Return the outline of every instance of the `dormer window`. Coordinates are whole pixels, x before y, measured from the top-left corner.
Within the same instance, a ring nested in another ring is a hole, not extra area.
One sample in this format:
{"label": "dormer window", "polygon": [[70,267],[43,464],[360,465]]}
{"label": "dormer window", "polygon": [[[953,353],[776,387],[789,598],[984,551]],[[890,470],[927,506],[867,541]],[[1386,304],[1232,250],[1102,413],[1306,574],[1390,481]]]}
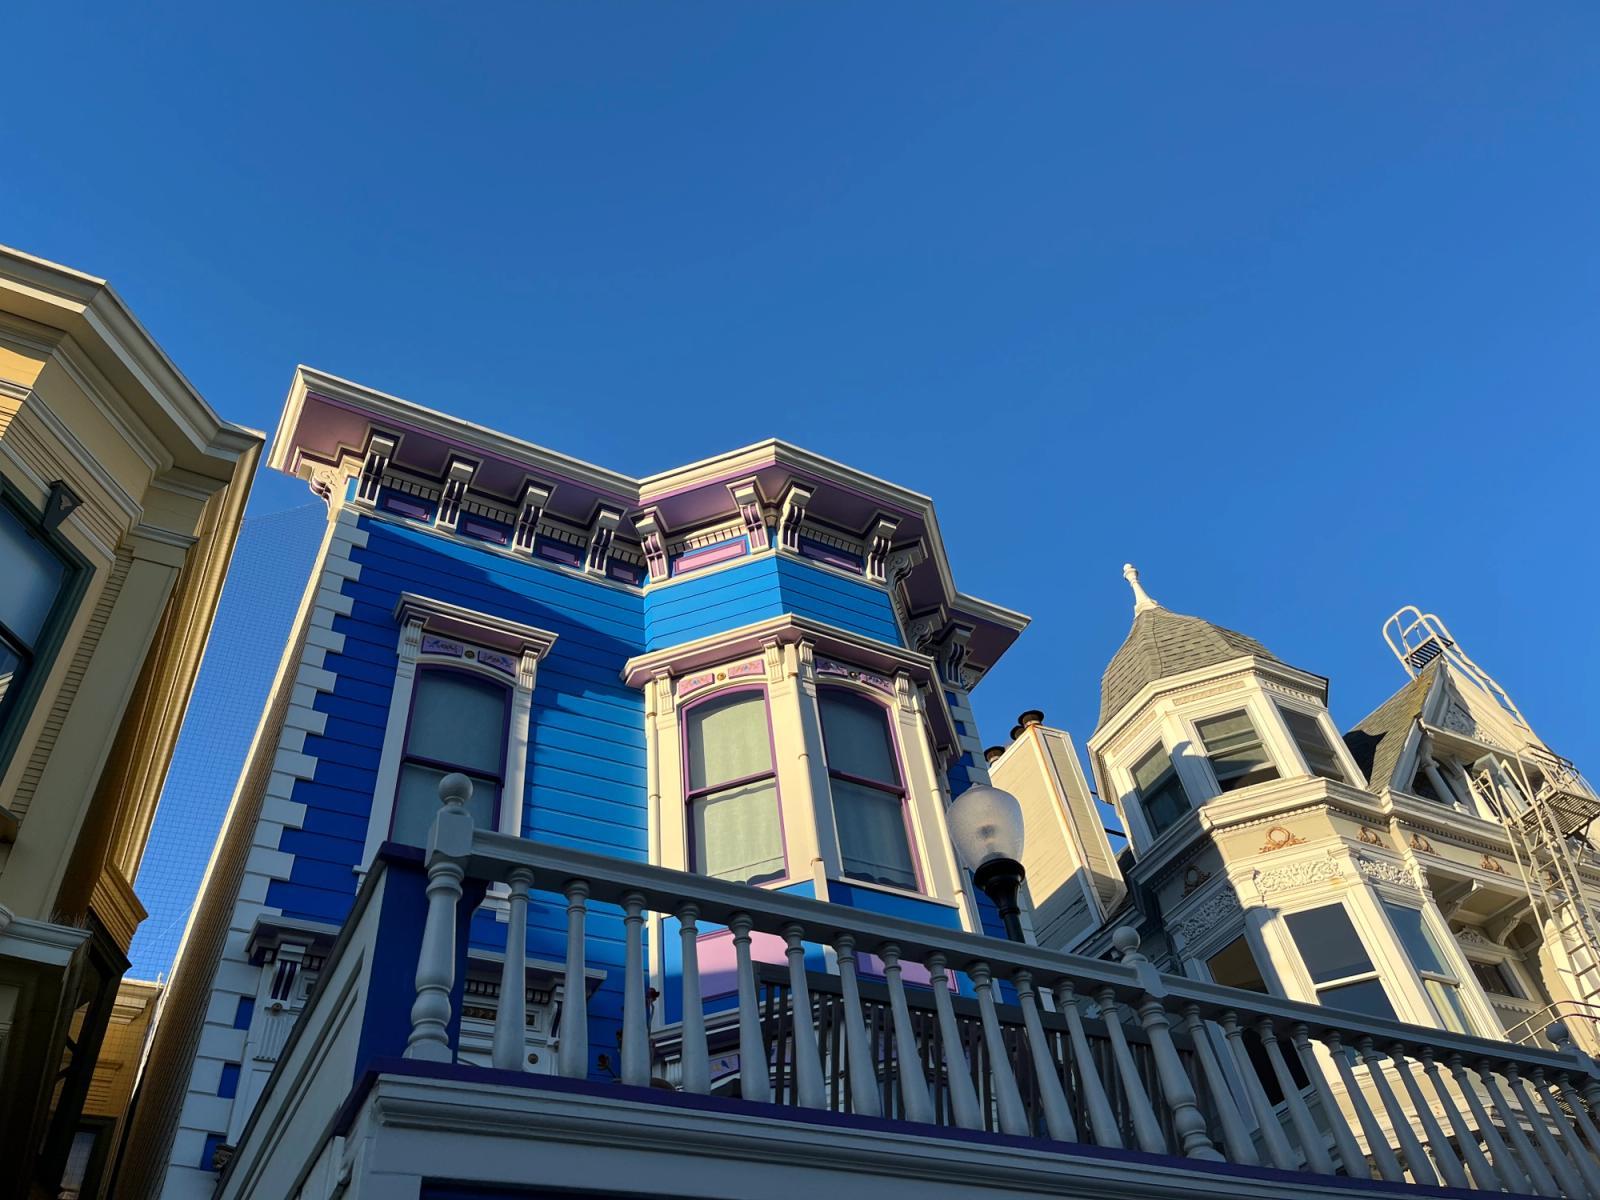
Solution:
{"label": "dormer window", "polygon": [[1171,758],[1162,744],[1158,743],[1133,766],[1131,773],[1136,793],[1153,837],[1157,837],[1179,821],[1192,807]]}
{"label": "dormer window", "polygon": [[1348,782],[1337,755],[1316,715],[1280,705],[1279,710],[1300,753],[1312,775],[1340,782]]}
{"label": "dormer window", "polygon": [[819,689],[818,698],[835,820],[845,877],[915,890],[919,884],[910,842],[905,790],[885,707],[838,687]]}
{"label": "dormer window", "polygon": [[1196,730],[1221,792],[1229,791],[1276,779],[1278,772],[1247,712],[1239,710],[1195,722]]}
{"label": "dormer window", "polygon": [[685,730],[691,867],[699,873],[736,882],[757,883],[785,876],[785,851],[766,700],[761,689],[720,694],[690,707],[685,714]]}

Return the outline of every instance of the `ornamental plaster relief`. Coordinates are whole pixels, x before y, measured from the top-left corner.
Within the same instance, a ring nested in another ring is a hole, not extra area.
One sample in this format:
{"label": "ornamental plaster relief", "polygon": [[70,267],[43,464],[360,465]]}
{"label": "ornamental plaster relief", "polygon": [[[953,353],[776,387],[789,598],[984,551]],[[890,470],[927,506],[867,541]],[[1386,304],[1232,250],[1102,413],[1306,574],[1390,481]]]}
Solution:
{"label": "ornamental plaster relief", "polygon": [[1306,859],[1265,870],[1255,870],[1251,876],[1252,884],[1263,898],[1269,894],[1320,883],[1343,884],[1344,878],[1339,859],[1329,856],[1318,858]]}
{"label": "ornamental plaster relief", "polygon": [[1208,895],[1198,899],[1192,908],[1167,925],[1168,932],[1186,950],[1227,928],[1244,910],[1233,888],[1224,882]]}
{"label": "ornamental plaster relief", "polygon": [[1365,878],[1372,881],[1422,891],[1421,886],[1411,868],[1402,863],[1386,859],[1379,859],[1366,855],[1357,855],[1353,857],[1357,868]]}

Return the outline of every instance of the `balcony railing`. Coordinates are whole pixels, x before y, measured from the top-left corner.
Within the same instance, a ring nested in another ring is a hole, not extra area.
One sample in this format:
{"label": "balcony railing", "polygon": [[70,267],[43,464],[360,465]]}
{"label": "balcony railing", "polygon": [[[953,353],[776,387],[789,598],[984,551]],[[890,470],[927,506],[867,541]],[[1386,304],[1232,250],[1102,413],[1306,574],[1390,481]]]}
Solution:
{"label": "balcony railing", "polygon": [[[1569,1197],[1600,1197],[1600,1066],[1556,1034],[1557,1050],[1466,1037],[1163,975],[1142,955],[1133,930],[1117,931],[1118,963],[1083,958],[475,829],[458,798],[446,798],[426,852],[427,910],[405,1057],[454,1064],[450,1033],[464,880],[507,885],[508,939],[493,1045],[496,1068],[526,1071],[523,952],[530,890],[558,893],[567,901],[567,978],[583,978],[589,905],[599,901],[622,909],[625,953],[618,1073],[622,1083],[649,1087],[655,1072],[645,961],[646,914],[676,917],[681,945],[681,1025],[673,1029],[675,1087],[707,1094],[713,1081],[697,940],[706,923],[730,929],[736,956],[738,1093],[746,1102],[818,1109],[1054,1141],[1393,1183]],[[591,1067],[585,992],[580,987],[566,997],[557,1062],[560,1074],[582,1078]],[[788,961],[776,976],[751,953],[755,932],[781,937]],[[837,973],[822,977],[806,969],[807,946],[831,949]],[[862,978],[863,954],[874,955],[882,980]],[[913,963],[928,986],[910,986],[905,973]]]}

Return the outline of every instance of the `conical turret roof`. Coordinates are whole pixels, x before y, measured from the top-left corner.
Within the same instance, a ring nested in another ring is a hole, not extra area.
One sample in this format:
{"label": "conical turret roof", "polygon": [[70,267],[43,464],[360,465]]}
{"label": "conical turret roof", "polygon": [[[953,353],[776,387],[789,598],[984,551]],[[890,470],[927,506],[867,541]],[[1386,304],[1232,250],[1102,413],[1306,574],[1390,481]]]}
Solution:
{"label": "conical turret roof", "polygon": [[1108,665],[1102,677],[1099,726],[1103,726],[1147,684],[1162,679],[1249,655],[1280,662],[1265,646],[1253,638],[1194,616],[1171,612],[1149,597],[1139,583],[1137,571],[1129,564],[1123,568],[1135,595],[1135,618],[1129,634]]}

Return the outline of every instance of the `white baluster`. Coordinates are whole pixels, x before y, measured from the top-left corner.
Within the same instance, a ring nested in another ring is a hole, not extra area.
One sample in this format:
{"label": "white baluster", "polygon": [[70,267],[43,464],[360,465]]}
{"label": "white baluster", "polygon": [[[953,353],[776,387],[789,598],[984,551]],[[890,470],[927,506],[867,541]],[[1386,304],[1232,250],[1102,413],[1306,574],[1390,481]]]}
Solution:
{"label": "white baluster", "polygon": [[1501,1121],[1519,1162],[1536,1192],[1546,1196],[1559,1196],[1560,1192],[1554,1176],[1538,1154],[1521,1125],[1521,1113],[1510,1102],[1495,1076],[1494,1066],[1486,1058],[1476,1063],[1476,1070],[1495,1109],[1500,1115]]}
{"label": "white baluster", "polygon": [[878,953],[884,964],[885,981],[889,994],[897,1070],[903,1113],[906,1120],[922,1123],[932,1123],[936,1118],[922,1063],[921,1052],[915,1037],[903,982],[899,945],[887,944],[879,948]]}
{"label": "white baluster", "polygon": [[1304,1023],[1297,1023],[1290,1028],[1290,1039],[1296,1050],[1302,1066],[1318,1098],[1319,1104],[1331,1129],[1346,1175],[1351,1178],[1370,1179],[1370,1172],[1365,1156],[1360,1150],[1343,1113],[1335,1101],[1314,1045],[1310,1042],[1309,1027]]}
{"label": "white baluster", "polygon": [[856,970],[855,939],[849,935],[841,935],[834,942],[843,999],[845,1039],[852,1112],[861,1115],[878,1116],[882,1113],[876,1062],[872,1052],[862,1011]]}
{"label": "white baluster", "polygon": [[1229,1161],[1241,1164],[1258,1165],[1259,1159],[1234,1096],[1223,1073],[1208,1030],[1200,1015],[1199,1005],[1191,1002],[1185,1005],[1183,1028],[1189,1035],[1199,1058],[1203,1076],[1217,1112]]}
{"label": "white baluster", "polygon": [[1587,1151],[1591,1157],[1600,1152],[1600,1129],[1596,1125],[1581,1094],[1573,1085],[1569,1074],[1562,1073],[1558,1080],[1561,1089],[1587,1141]]}
{"label": "white baluster", "polygon": [[404,1054],[406,1058],[447,1063],[455,1061],[448,1037],[455,966],[455,928],[458,902],[462,896],[465,858],[471,851],[473,820],[464,807],[474,788],[465,775],[450,773],[438,783],[442,804],[430,834],[426,855],[428,907],[415,978],[416,996],[410,1014],[412,1026]]}
{"label": "white baluster", "polygon": [[558,1068],[561,1075],[570,1078],[587,1078],[589,1071],[586,958],[586,902],[591,890],[586,881],[573,879],[564,884],[564,894],[567,900],[567,935],[563,1001],[559,1030]]}
{"label": "white baluster", "polygon": [[813,1008],[810,996],[805,963],[804,930],[799,924],[791,924],[782,931],[786,942],[791,996],[796,1096],[799,1105],[812,1108],[826,1108],[827,1104],[822,1075]]}
{"label": "white baluster", "polygon": [[974,986],[980,1010],[980,1019],[989,1062],[991,1083],[995,1099],[999,1125],[1002,1132],[1015,1135],[1026,1135],[1032,1132],[1009,1059],[995,1007],[991,969],[985,961],[968,964],[967,974]]}
{"label": "white baluster", "polygon": [[1423,1045],[1418,1052],[1424,1070],[1449,1122],[1462,1158],[1477,1187],[1483,1190],[1499,1190],[1500,1181],[1478,1143],[1476,1131],[1466,1119],[1440,1072],[1431,1047]]}
{"label": "white baluster", "polygon": [[1518,1194],[1533,1193],[1535,1186],[1496,1128],[1494,1120],[1484,1106],[1478,1091],[1478,1085],[1469,1074],[1462,1055],[1453,1052],[1448,1059],[1448,1065],[1467,1104],[1477,1129],[1487,1145],[1493,1168],[1504,1190]]}
{"label": "white baluster", "polygon": [[532,871],[525,867],[515,867],[508,873],[509,899],[506,954],[502,967],[499,1002],[493,1037],[492,1060],[494,1066],[501,1069],[527,1071],[526,1032],[526,934],[528,895],[533,877]]}
{"label": "white baluster", "polygon": [[1404,1171],[1388,1140],[1350,1061],[1349,1052],[1343,1047],[1340,1033],[1336,1030],[1328,1030],[1325,1035],[1325,1042],[1346,1089],[1347,1098],[1355,1111],[1367,1143],[1368,1151],[1377,1167],[1382,1179],[1392,1182],[1404,1182]]}
{"label": "white baluster", "polygon": [[1257,1031],[1277,1080],[1307,1163],[1313,1172],[1330,1175],[1334,1173],[1333,1164],[1321,1134],[1288,1067],[1279,1044],[1274,1024],[1270,1018],[1263,1017],[1257,1023]]}
{"label": "white baluster", "polygon": [[1123,1143],[1119,1129],[1090,1047],[1072,982],[1063,980],[1056,983],[1054,991],[1057,1009],[1066,1019],[1074,1063],[1078,1072],[1080,1094],[1085,1106],[1094,1144],[1121,1149]]}
{"label": "white baluster", "polygon": [[1465,1189],[1469,1186],[1464,1169],[1440,1126],[1411,1069],[1404,1046],[1397,1042],[1390,1047],[1390,1058],[1411,1102],[1412,1108],[1423,1128],[1435,1166],[1448,1186]]}
{"label": "white baluster", "polygon": [[1024,1025],[1049,1137],[1062,1141],[1077,1142],[1077,1134],[1062,1085],[1060,1073],[1040,1018],[1031,972],[1022,969],[1013,973],[1012,980],[1023,1015]]}
{"label": "white baluster", "polygon": [[985,1128],[970,1070],[963,1050],[950,996],[945,956],[935,953],[926,960],[940,1032],[941,1050],[944,1062],[953,1118],[959,1127],[975,1130]]}
{"label": "white baluster", "polygon": [[1535,1139],[1560,1187],[1569,1198],[1586,1194],[1582,1179],[1556,1142],[1539,1107],[1529,1092],[1526,1082],[1520,1078],[1518,1064],[1509,1061],[1504,1070],[1509,1086],[1526,1114]]}
{"label": "white baluster", "polygon": [[650,1053],[644,989],[645,985],[643,954],[644,895],[631,891],[623,898],[625,943],[623,1029],[620,1076],[623,1083],[638,1086],[648,1086],[650,1081]]}
{"label": "white baluster", "polygon": [[1146,994],[1140,1001],[1137,1010],[1150,1042],[1157,1072],[1180,1146],[1187,1157],[1220,1162],[1223,1157],[1211,1141],[1203,1115],[1199,1111],[1192,1083],[1182,1064],[1171,1036],[1171,1017],[1159,997]]}
{"label": "white baluster", "polygon": [[742,1099],[769,1103],[772,1098],[767,1049],[763,1035],[751,949],[750,933],[754,923],[747,914],[737,913],[728,922],[734,937],[739,1005],[739,1035]]}
{"label": "white baluster", "polygon": [[1582,1144],[1572,1123],[1567,1120],[1554,1085],[1548,1082],[1542,1069],[1536,1069],[1531,1081],[1533,1093],[1543,1105],[1556,1129],[1560,1143],[1591,1195],[1600,1196],[1600,1167]]}
{"label": "white baluster", "polygon": [[1409,1115],[1400,1104],[1385,1073],[1381,1054],[1376,1051],[1373,1037],[1362,1037],[1358,1044],[1363,1059],[1367,1066],[1369,1077],[1388,1115],[1402,1154],[1406,1168],[1415,1183],[1426,1186],[1437,1186],[1439,1181],[1433,1167],[1412,1127]]}
{"label": "white baluster", "polygon": [[1096,996],[1126,1098],[1139,1148],[1148,1153],[1165,1154],[1170,1152],[1127,1042],[1114,989],[1106,985]]}
{"label": "white baluster", "polygon": [[692,903],[684,903],[675,914],[680,924],[682,1009],[682,1087],[684,1091],[699,1094],[708,1094],[710,1089],[708,1050],[698,962],[698,907]]}
{"label": "white baluster", "polygon": [[1229,1043],[1262,1137],[1273,1165],[1286,1170],[1298,1169],[1301,1160],[1293,1151],[1284,1134],[1274,1107],[1268,1099],[1244,1040],[1244,1031],[1235,1012],[1228,1011],[1221,1014],[1219,1022]]}

